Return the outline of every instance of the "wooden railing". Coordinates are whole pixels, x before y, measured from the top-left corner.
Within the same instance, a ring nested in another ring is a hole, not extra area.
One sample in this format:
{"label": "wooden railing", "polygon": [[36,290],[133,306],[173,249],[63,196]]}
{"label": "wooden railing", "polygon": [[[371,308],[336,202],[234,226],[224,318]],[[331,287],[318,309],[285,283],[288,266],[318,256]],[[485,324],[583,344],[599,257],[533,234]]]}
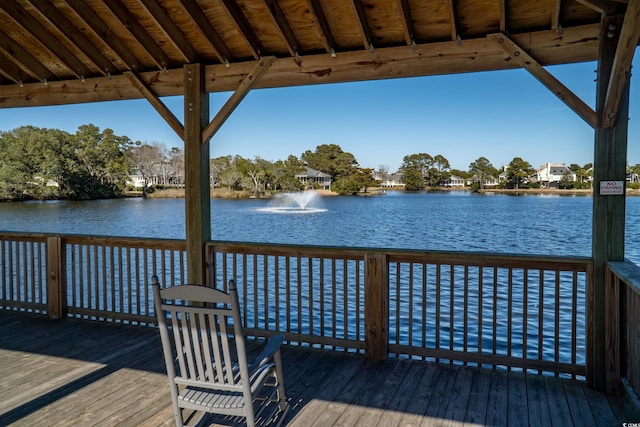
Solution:
{"label": "wooden railing", "polygon": [[606,357],[607,369],[607,393],[618,393],[622,385],[632,388],[636,396],[640,395],[640,267],[628,261],[626,262],[611,262],[607,264],[607,298],[606,305],[607,353]]}
{"label": "wooden railing", "polygon": [[477,365],[499,366],[579,376],[585,376],[586,320],[586,288],[591,276],[591,260],[587,258],[518,257],[512,256],[411,251],[302,247],[217,242],[209,245],[209,276],[218,286],[233,278],[240,284],[247,327],[257,337],[282,332],[290,342],[362,352],[373,358],[383,358],[390,355]]}
{"label": "wooden railing", "polygon": [[81,236],[70,235],[54,236],[39,234],[3,233],[0,237],[0,267],[2,271],[0,278],[0,305],[5,309],[18,309],[47,314],[54,318],[69,316],[94,320],[118,321],[147,324],[155,322],[152,297],[148,282],[152,274],[157,274],[169,285],[182,283],[186,280],[185,241]]}
{"label": "wooden railing", "polygon": [[[207,282],[221,288],[232,278],[238,283],[247,334],[262,337],[282,332],[291,345],[307,345],[363,353],[372,358],[402,357],[485,366],[497,366],[582,377],[586,371],[586,289],[591,279],[592,261],[588,258],[562,258],[300,246],[221,242],[210,242],[207,246]],[[149,283],[150,275],[157,274],[166,287],[186,282],[185,241],[79,236],[64,236],[6,233],[0,235],[0,305],[5,309],[29,310],[48,314],[53,317],[70,316],[88,319],[145,324],[155,323]]]}

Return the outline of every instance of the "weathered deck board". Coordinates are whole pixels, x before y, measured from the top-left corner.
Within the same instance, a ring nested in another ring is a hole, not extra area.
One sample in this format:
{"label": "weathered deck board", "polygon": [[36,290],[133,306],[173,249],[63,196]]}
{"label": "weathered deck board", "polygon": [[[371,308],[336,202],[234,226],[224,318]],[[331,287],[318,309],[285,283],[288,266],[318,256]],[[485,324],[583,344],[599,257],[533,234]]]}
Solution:
{"label": "weathered deck board", "polygon": [[[589,389],[581,382],[506,371],[437,364],[410,360],[368,361],[357,355],[286,346],[283,352],[286,386],[290,407],[283,424],[294,426],[390,426],[421,425],[425,426],[502,425],[619,425],[623,422],[639,422],[640,417],[624,399],[601,394]],[[12,312],[0,312],[0,426],[173,426],[173,415],[158,334],[155,329],[96,323],[67,319],[53,322],[44,317]],[[238,425],[230,419],[211,417],[212,425]]]}

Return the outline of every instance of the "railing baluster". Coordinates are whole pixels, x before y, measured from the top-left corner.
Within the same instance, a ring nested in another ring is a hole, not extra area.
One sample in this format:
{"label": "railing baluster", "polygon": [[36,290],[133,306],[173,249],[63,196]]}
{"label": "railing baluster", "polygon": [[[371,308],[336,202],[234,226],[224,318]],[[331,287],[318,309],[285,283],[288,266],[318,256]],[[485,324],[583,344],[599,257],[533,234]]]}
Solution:
{"label": "railing baluster", "polygon": [[[558,362],[560,358],[560,336],[559,338],[560,330],[560,272],[556,270],[555,279],[555,303],[554,308],[555,312],[554,319],[554,332],[555,337],[554,348],[554,361]],[[555,374],[558,376],[558,373]]]}
{"label": "railing baluster", "polygon": [[[469,284],[469,266],[465,264],[464,269],[464,273],[463,308],[463,350],[465,353],[468,352],[468,345],[469,323]],[[464,364],[466,367],[467,363],[465,360]]]}
{"label": "railing baluster", "polygon": [[[452,351],[455,349],[455,344],[454,333],[456,325],[455,318],[455,268],[453,265],[449,265],[450,278],[449,279],[449,327],[449,350]],[[449,364],[453,364],[453,360],[449,358]]]}
{"label": "railing baluster", "polygon": [[343,320],[342,318],[343,326],[343,338],[348,339],[350,332],[350,324],[348,316],[349,314],[349,296],[348,289],[349,267],[349,263],[347,259],[343,257],[343,287],[342,291],[343,307]]}
{"label": "railing baluster", "polygon": [[522,358],[527,360],[528,356],[528,340],[527,342],[528,334],[527,324],[528,322],[528,296],[529,292],[528,281],[529,270],[525,268],[523,271],[523,305],[522,336]]}
{"label": "railing baluster", "polygon": [[[441,316],[441,264],[437,262],[436,267],[436,304],[435,327],[435,348],[439,350],[441,347],[441,340],[440,336],[441,326],[440,322]],[[440,358],[436,356],[435,361],[439,363]]]}
{"label": "railing baluster", "polygon": [[[499,272],[498,267],[493,266],[493,296],[492,294],[493,301],[492,310],[493,308],[492,319],[492,354],[495,355],[497,354],[497,331],[498,299],[498,276]],[[496,369],[496,364],[493,364],[492,368]]]}
{"label": "railing baluster", "polygon": [[[571,289],[571,363],[575,365],[577,362],[578,356],[577,352],[578,342],[578,272],[574,270],[572,280],[573,285]],[[575,379],[576,378],[575,374],[571,374],[571,378]]]}
{"label": "railing baluster", "polygon": [[308,288],[308,294],[307,298],[308,304],[308,324],[309,322],[308,330],[308,334],[312,336],[314,335],[314,323],[313,308],[314,304],[313,281],[314,277],[313,270],[313,257],[307,257],[306,260],[307,266]]}
{"label": "railing baluster", "polygon": [[286,297],[286,303],[285,305],[286,309],[285,314],[286,312],[286,330],[291,332],[291,312],[292,314],[291,307],[291,284],[290,267],[291,269],[290,257],[286,256],[285,259],[285,275]]}
{"label": "railing baluster", "polygon": [[280,256],[276,255],[274,257],[274,286],[275,298],[274,302],[275,314],[275,329],[278,330],[280,329],[280,308],[281,304],[280,291],[280,278],[279,274],[280,270]]}
{"label": "railing baluster", "polygon": [[[513,268],[509,267],[508,270],[508,292],[507,329],[507,355],[512,357],[512,350],[513,328]],[[508,367],[509,372],[512,367]]]}
{"label": "railing baluster", "polygon": [[[483,314],[484,309],[483,302],[484,294],[483,296],[484,288],[484,267],[479,265],[478,270],[478,308],[477,306],[478,314],[478,322],[477,345],[477,350],[479,354],[483,354],[483,341],[484,323]],[[482,363],[479,363],[478,367],[482,367]]]}
{"label": "railing baluster", "polygon": [[[326,331],[325,318],[325,282],[324,277],[325,273],[324,268],[324,260],[319,260],[319,287],[318,291],[319,299],[319,324],[320,336],[325,336]],[[314,295],[312,293],[310,287],[310,295]],[[332,326],[335,323],[331,322]]]}
{"label": "railing baluster", "polygon": [[[336,259],[332,257],[331,262],[331,280],[332,300],[331,305],[332,309],[330,315],[331,313],[332,325],[332,338],[337,338],[337,322],[338,312],[337,289],[338,289],[336,280],[337,276],[337,272]],[[342,272],[343,276],[343,283],[349,279],[344,275],[344,264],[343,266]],[[330,348],[335,349],[335,345]]]}

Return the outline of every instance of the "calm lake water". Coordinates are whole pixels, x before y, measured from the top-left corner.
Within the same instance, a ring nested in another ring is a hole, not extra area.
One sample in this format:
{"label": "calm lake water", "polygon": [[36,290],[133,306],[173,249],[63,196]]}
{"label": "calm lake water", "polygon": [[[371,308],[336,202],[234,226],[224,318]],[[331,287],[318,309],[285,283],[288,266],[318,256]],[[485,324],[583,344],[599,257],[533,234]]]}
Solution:
{"label": "calm lake water", "polygon": [[[586,196],[540,196],[482,195],[464,192],[420,193],[389,192],[383,195],[367,197],[317,197],[308,204],[312,208],[304,212],[273,209],[284,204],[278,200],[212,200],[212,238],[216,240],[315,245],[459,251],[485,251],[512,254],[534,254],[591,256],[592,197]],[[63,201],[0,203],[0,228],[4,231],[21,231],[185,239],[184,199],[146,199],[134,198],[77,202]],[[626,258],[640,264],[640,197],[627,197]]]}

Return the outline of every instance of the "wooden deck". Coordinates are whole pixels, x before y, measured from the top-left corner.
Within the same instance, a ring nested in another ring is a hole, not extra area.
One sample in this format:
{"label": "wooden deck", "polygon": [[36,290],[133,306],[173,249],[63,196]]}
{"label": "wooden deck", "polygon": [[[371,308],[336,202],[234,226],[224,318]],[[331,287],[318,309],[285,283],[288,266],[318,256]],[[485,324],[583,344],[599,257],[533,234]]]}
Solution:
{"label": "wooden deck", "polygon": [[[384,426],[427,425],[460,426],[465,425],[618,426],[625,422],[640,422],[640,416],[623,398],[607,396],[590,390],[581,382],[517,373],[404,360],[369,362],[360,356],[326,351],[288,347],[283,350],[286,388],[291,407],[284,423],[293,426]],[[158,334],[153,328],[129,327],[68,319],[54,322],[45,317],[13,312],[0,312],[0,426],[153,426],[172,425],[172,412]],[[221,419],[213,419],[213,425],[232,425]]]}

